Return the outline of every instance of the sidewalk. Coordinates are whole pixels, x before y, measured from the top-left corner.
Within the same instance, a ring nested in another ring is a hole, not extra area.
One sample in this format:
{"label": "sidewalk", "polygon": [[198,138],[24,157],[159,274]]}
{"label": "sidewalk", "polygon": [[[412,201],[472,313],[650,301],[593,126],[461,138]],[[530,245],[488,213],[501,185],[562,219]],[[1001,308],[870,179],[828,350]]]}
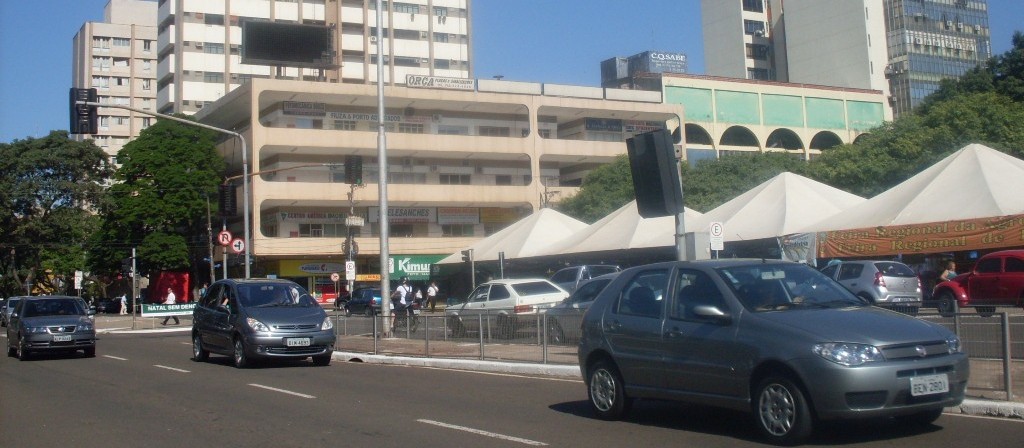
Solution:
{"label": "sidewalk", "polygon": [[[401,365],[510,374],[535,375],[581,380],[580,368],[576,365],[568,365],[491,361],[427,357],[415,357],[334,351],[333,360],[349,362],[353,361],[389,365]],[[132,316],[110,315],[96,315],[97,332],[101,334],[152,333],[187,332],[191,330],[191,316],[179,316],[182,325],[160,326],[163,318],[135,317],[135,329],[132,328]],[[986,399],[971,396],[980,392],[968,390],[968,396],[960,406],[947,408],[945,412],[969,415],[1024,419],[1024,402]],[[1016,400],[1024,400],[1024,390],[1017,389],[1015,396]]]}

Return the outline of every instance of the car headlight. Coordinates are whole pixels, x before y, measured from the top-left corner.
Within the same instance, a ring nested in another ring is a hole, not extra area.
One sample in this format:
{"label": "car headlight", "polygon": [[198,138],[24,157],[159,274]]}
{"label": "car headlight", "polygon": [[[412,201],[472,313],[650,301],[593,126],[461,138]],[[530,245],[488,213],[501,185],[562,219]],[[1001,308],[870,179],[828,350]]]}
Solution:
{"label": "car headlight", "polygon": [[877,362],[885,360],[883,356],[877,347],[871,345],[850,343],[826,343],[814,345],[813,351],[818,355],[827,360],[846,366],[857,366],[869,362]]}
{"label": "car headlight", "polygon": [[78,329],[81,331],[92,331],[94,328],[94,324],[91,322],[84,322],[79,325]]}
{"label": "car headlight", "polygon": [[32,326],[28,326],[30,327],[26,327],[26,332],[31,334],[34,333],[46,333],[48,332],[47,327],[43,326],[36,327]]}
{"label": "car headlight", "polygon": [[330,330],[334,328],[333,323],[330,318],[331,317],[326,317],[321,325],[321,330]]}
{"label": "car headlight", "polygon": [[267,326],[255,318],[249,317],[246,321],[248,326],[255,331],[260,332],[268,332],[271,330]]}
{"label": "car headlight", "polygon": [[961,353],[962,349],[961,341],[957,335],[951,335],[946,338],[946,343],[950,354]]}

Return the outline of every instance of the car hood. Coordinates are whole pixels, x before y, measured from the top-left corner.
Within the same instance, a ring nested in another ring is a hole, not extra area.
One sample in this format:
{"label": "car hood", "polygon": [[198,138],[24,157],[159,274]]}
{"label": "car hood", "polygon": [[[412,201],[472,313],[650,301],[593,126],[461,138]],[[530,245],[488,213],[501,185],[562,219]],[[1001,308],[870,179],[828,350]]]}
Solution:
{"label": "car hood", "polygon": [[92,324],[92,320],[88,316],[80,315],[72,315],[70,316],[43,316],[23,318],[22,321],[26,327],[39,327],[44,326],[48,327],[55,326],[76,326],[86,324]]}
{"label": "car hood", "polygon": [[876,345],[887,345],[945,339],[949,332],[939,325],[892,311],[876,307],[860,307],[856,308],[795,310],[788,311],[759,313],[759,317],[771,322],[804,332],[823,342],[849,342]]}
{"label": "car hood", "polygon": [[278,306],[261,308],[255,307],[246,309],[246,314],[250,317],[254,318],[269,326],[312,324],[320,325],[326,317],[326,313],[319,307]]}

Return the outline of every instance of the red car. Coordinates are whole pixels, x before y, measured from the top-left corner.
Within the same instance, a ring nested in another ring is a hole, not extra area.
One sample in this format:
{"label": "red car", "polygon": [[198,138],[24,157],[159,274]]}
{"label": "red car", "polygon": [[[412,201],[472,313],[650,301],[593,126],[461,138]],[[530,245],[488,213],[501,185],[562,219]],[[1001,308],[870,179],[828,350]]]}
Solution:
{"label": "red car", "polygon": [[933,296],[938,302],[938,308],[941,314],[951,314],[954,310],[954,301],[961,307],[974,307],[981,316],[994,314],[996,306],[1015,306],[1024,307],[1024,250],[1004,250],[981,256],[971,272],[961,274],[951,280],[942,282],[935,286]]}

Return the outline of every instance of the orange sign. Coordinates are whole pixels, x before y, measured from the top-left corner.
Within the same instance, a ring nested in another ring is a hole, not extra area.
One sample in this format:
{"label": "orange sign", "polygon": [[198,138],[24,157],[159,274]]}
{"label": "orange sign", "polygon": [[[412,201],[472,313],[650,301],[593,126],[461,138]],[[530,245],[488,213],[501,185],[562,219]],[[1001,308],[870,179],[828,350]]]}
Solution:
{"label": "orange sign", "polygon": [[883,255],[908,254],[921,254],[970,250],[1003,248],[1024,246],[1024,214],[995,217],[898,226],[882,226],[878,227],[824,232],[818,233],[817,253],[819,258],[852,257],[867,257]]}

